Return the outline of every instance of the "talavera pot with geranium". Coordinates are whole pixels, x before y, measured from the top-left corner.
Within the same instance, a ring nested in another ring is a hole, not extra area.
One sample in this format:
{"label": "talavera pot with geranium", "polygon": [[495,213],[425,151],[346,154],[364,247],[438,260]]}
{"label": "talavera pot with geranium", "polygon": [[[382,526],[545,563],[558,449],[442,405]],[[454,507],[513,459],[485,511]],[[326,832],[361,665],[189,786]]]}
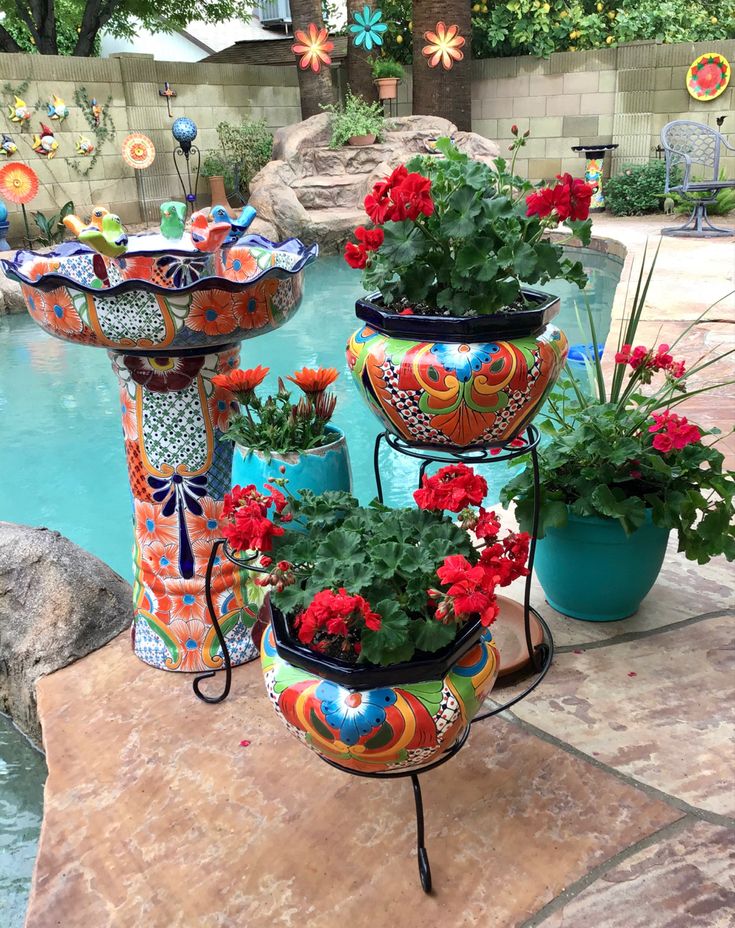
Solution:
{"label": "talavera pot with geranium", "polygon": [[419,770],[440,758],[463,736],[498,675],[498,654],[489,629],[504,604],[495,591],[527,573],[529,535],[509,533],[502,538],[495,514],[482,508],[488,484],[469,467],[458,463],[441,469],[414,494],[419,508],[390,509],[375,502],[365,508],[346,493],[291,495],[286,481],[275,480],[261,493],[253,486],[235,487],[224,505],[230,520],[224,531],[230,551],[241,552],[258,575],[257,583],[271,592],[272,619],[261,641],[261,659],[268,696],[289,730],[324,759],[349,770],[375,772]]}
{"label": "talavera pot with geranium", "polygon": [[290,493],[297,495],[305,489],[318,494],[329,490],[351,492],[352,484],[350,461],[344,432],[331,423],[337,401],[336,395],[328,389],[339,376],[335,368],[300,369],[287,378],[302,391],[297,402],[280,377],[276,393],[261,399],[257,391],[270,370],[259,365],[249,370],[236,369],[215,376],[212,383],[234,396],[241,410],[232,415],[221,440],[233,442],[232,486],[254,484],[260,491],[274,478],[285,477],[289,482]]}
{"label": "talavera pot with geranium", "polygon": [[350,266],[363,269],[363,284],[372,293],[356,303],[356,314],[364,324],[352,335],[347,348],[348,362],[361,393],[387,430],[410,444],[444,449],[500,446],[512,440],[530,423],[558,376],[569,348],[564,334],[549,322],[559,311],[559,298],[531,288],[561,277],[583,287],[587,282],[581,263],[565,258],[562,246],[547,239],[547,232],[563,222],[583,244],[589,242],[591,227],[588,217],[591,188],[566,174],[554,186],[536,189],[515,174],[515,158],[527,139],[515,130],[511,164],[497,158],[494,169],[459,152],[447,138],[436,142],[437,155],[417,157],[376,184],[364,203],[371,225],[359,227],[344,253]]}
{"label": "talavera pot with geranium", "polygon": [[[539,451],[540,488],[540,528],[534,567],[549,604],[572,618],[609,622],[633,615],[654,584],[663,563],[670,533],[677,532],[679,550],[702,565],[718,554],[735,560],[735,473],[723,469],[723,456],[716,447],[718,429],[706,429],[690,421],[679,408],[690,396],[719,389],[720,384],[697,385],[699,373],[733,352],[706,357],[689,367],[675,354],[691,325],[671,343],[651,347],[636,344],[636,333],[648,290],[643,268],[627,324],[622,329],[609,385],[597,357],[588,363],[589,385],[578,384],[569,367],[548,400],[548,418],[543,427],[552,437]],[[529,466],[502,489],[501,498],[506,505],[514,501],[520,526],[532,525],[534,482],[529,460],[518,458]]]}

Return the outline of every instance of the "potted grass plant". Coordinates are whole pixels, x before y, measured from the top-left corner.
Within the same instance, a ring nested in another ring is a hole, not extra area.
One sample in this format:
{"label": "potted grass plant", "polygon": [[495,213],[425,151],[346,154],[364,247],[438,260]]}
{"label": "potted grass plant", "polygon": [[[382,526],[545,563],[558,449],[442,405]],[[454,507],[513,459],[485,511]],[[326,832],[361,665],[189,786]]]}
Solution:
{"label": "potted grass plant", "polygon": [[446,466],[424,480],[415,496],[417,508],[389,509],[376,501],[365,507],[347,493],[291,494],[287,481],[275,478],[262,494],[253,486],[235,487],[224,503],[228,522],[223,530],[230,552],[241,552],[257,575],[257,583],[270,592],[271,621],[262,638],[261,659],[267,689],[276,710],[291,731],[324,758],[346,769],[376,771],[420,769],[451,749],[475,715],[498,675],[498,655],[489,630],[501,607],[495,591],[527,573],[528,535],[510,533],[501,538],[496,515],[482,508],[488,484],[469,467],[459,464]]}
{"label": "potted grass plant", "polygon": [[381,105],[377,102],[369,102],[347,89],[343,104],[332,104],[321,107],[331,114],[331,133],[330,147],[336,149],[348,144],[354,146],[367,146],[373,144],[382,137],[385,123],[385,119]]}
{"label": "potted grass plant", "polygon": [[[653,272],[653,264],[646,274],[642,267],[631,313],[621,332],[612,375],[607,381],[596,351],[587,362],[590,384],[579,383],[573,370],[568,367],[548,401],[548,416],[542,427],[551,437],[538,453],[541,485],[540,529],[535,562],[536,572],[549,604],[567,616],[594,621],[615,621],[634,614],[653,585],[662,566],[670,533],[677,532],[679,551],[702,565],[721,553],[731,560],[735,558],[735,473],[725,469],[723,456],[716,447],[719,430],[703,428],[679,413],[678,407],[694,395],[716,391],[722,383],[693,387],[700,373],[733,352],[703,357],[690,367],[675,356],[678,344],[707,311],[672,342],[650,347],[634,344]],[[501,499],[506,506],[514,499],[520,526],[531,526],[533,506],[533,476],[528,459],[520,458],[528,466],[502,488]],[[596,344],[593,321],[589,313],[592,344]]]}
{"label": "potted grass plant", "polygon": [[237,369],[212,377],[213,384],[224,392],[223,403],[232,402],[238,410],[231,418],[221,440],[234,442],[232,484],[254,484],[260,490],[274,478],[287,476],[294,495],[305,489],[315,493],[327,491],[350,491],[352,486],[349,456],[344,432],[331,423],[336,404],[336,395],[328,389],[338,377],[338,372],[333,368],[302,369],[293,373],[288,379],[300,389],[301,395],[296,401],[282,379],[278,379],[277,393],[260,398],[256,391],[269,372],[268,368],[259,366],[246,370]]}
{"label": "potted grass plant", "polygon": [[436,141],[437,154],[416,157],[376,184],[364,201],[369,224],[355,229],[356,242],[347,243],[344,257],[353,268],[363,269],[363,284],[370,294],[356,303],[356,315],[363,323],[347,345],[348,364],[365,400],[387,429],[410,444],[449,449],[499,446],[515,438],[532,419],[562,369],[568,346],[562,331],[549,323],[559,310],[559,299],[535,288],[559,277],[584,287],[587,281],[581,263],[566,258],[561,245],[548,239],[548,232],[563,224],[585,244],[590,238],[589,204],[592,191],[583,181],[564,175],[551,187],[536,188],[515,174],[516,157],[527,139],[514,128],[511,163],[499,158],[492,167],[470,159],[446,138]]}
{"label": "potted grass plant", "polygon": [[396,99],[398,86],[404,75],[404,70],[401,64],[393,59],[388,57],[379,57],[373,62],[372,69],[375,84],[378,89],[378,94],[380,101]]}

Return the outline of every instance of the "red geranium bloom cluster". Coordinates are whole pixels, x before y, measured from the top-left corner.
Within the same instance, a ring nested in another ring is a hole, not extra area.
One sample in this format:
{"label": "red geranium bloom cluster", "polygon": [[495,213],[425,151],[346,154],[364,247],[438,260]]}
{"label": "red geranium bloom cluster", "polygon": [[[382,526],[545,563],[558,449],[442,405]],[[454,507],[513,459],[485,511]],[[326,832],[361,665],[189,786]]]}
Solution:
{"label": "red geranium bloom cluster", "polygon": [[377,250],[382,245],[384,238],[384,232],[381,228],[369,229],[361,225],[355,231],[355,235],[358,240],[359,244],[348,242],[345,248],[344,258],[350,266],[356,269],[364,269],[367,264],[369,253]]}
{"label": "red geranium bloom cluster", "polygon": [[268,518],[268,510],[273,506],[281,521],[289,521],[289,514],[283,512],[287,502],[286,497],[278,490],[266,484],[267,494],[260,493],[254,485],[244,487],[236,486],[224,497],[223,516],[230,518],[222,529],[222,534],[234,551],[246,551],[251,550],[268,551],[272,549],[272,538],[284,535],[284,529]]}
{"label": "red geranium bloom cluster", "polygon": [[[254,583],[261,587],[271,587],[276,592],[282,592],[284,588],[297,582],[293,564],[286,560],[282,560],[277,562],[276,566],[266,574],[255,578]],[[272,560],[267,557],[261,558],[260,567],[267,567],[272,564]]]}
{"label": "red geranium bloom cluster", "polygon": [[430,510],[447,510],[458,513],[470,505],[479,505],[487,493],[487,482],[482,476],[476,475],[469,466],[461,464],[444,466],[435,475],[429,476],[424,474],[421,488],[414,492],[414,498],[419,508]]}
{"label": "red geranium bloom cluster", "polygon": [[481,555],[481,563],[487,572],[488,578],[495,584],[502,587],[506,586],[518,578],[529,575],[527,565],[530,540],[528,533],[509,533],[502,541],[485,548]]}
{"label": "red geranium bloom cluster", "polygon": [[557,175],[558,182],[553,188],[545,187],[530,194],[526,197],[527,209],[526,215],[530,217],[536,215],[543,219],[552,216],[558,223],[569,219],[574,221],[585,220],[589,217],[590,202],[593,191],[592,187],[579,178],[574,178],[568,173]]}
{"label": "red geranium bloom cluster", "polygon": [[409,173],[404,165],[401,165],[388,177],[374,185],[373,191],[365,198],[364,204],[366,212],[375,225],[381,225],[387,221],[400,221],[408,219],[415,221],[419,215],[431,216],[434,211],[434,203],[430,193],[431,189],[431,180],[418,173]]}
{"label": "red geranium bloom cluster", "polygon": [[[327,636],[349,639],[351,632],[357,638],[364,628],[376,631],[381,628],[381,616],[371,610],[370,604],[362,596],[349,594],[345,588],[340,588],[337,592],[327,589],[316,594],[307,609],[294,618],[294,625],[298,630],[299,640],[306,645],[316,641],[319,650],[323,650],[329,643]],[[359,640],[351,645],[359,652]]]}
{"label": "red geranium bloom cluster", "polygon": [[459,522],[462,527],[467,530],[473,531],[476,536],[481,539],[495,538],[500,530],[500,522],[494,511],[487,511],[481,506],[477,512],[473,509],[467,509],[461,512]]}
{"label": "red geranium bloom cluster", "polygon": [[701,432],[697,426],[689,423],[685,417],[681,417],[666,410],[663,414],[652,414],[654,422],[649,428],[649,433],[656,433],[652,443],[653,448],[663,453],[673,450],[682,450],[686,445],[701,441]]}
{"label": "red geranium bloom cluster", "polygon": [[664,371],[673,379],[680,379],[685,374],[685,361],[675,361],[669,353],[669,344],[661,344],[655,352],[643,346],[638,346],[634,348],[629,344],[624,344],[621,349],[615,356],[615,363],[629,365],[633,371],[641,371],[640,377],[643,383],[650,383],[654,372]]}

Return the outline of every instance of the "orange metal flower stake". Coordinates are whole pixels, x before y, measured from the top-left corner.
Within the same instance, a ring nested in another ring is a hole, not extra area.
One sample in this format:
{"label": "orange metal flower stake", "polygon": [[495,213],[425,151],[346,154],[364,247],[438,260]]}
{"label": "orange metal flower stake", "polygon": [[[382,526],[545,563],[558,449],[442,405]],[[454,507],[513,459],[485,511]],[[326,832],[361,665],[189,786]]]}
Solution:
{"label": "orange metal flower stake", "polygon": [[330,53],[334,48],[334,43],[328,39],[328,30],[324,27],[318,27],[315,23],[310,23],[306,31],[296,30],[294,34],[297,41],[292,47],[294,54],[301,57],[299,61],[299,67],[304,70],[310,68],[314,73],[318,73],[322,65],[329,67],[331,63]]}
{"label": "orange metal flower stake", "polygon": [[459,34],[459,28],[455,23],[447,28],[443,22],[438,22],[435,31],[428,31],[423,34],[428,44],[422,50],[422,54],[426,57],[429,67],[434,68],[441,64],[445,70],[451,70],[455,61],[463,60],[464,55],[461,49],[465,44],[466,39]]}

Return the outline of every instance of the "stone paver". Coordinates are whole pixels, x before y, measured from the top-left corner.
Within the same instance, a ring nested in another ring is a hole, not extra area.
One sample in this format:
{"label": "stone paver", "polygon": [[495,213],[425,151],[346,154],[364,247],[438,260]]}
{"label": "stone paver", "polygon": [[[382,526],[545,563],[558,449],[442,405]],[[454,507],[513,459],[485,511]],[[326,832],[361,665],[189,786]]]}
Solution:
{"label": "stone paver", "polygon": [[733,612],[644,638],[586,651],[580,650],[558,655],[545,683],[513,710],[518,717],[587,753],[595,759],[694,806],[722,815],[735,816],[735,792],[732,787],[732,773],[735,768],[735,650],[733,646]]}
{"label": "stone paver", "polygon": [[545,919],[532,922],[540,928],[579,928],[604,924],[605,928],[731,928],[735,920],[735,829],[690,820],[678,833],[653,844],[609,870],[571,901]]}
{"label": "stone paver", "polygon": [[207,706],[194,699],[189,678],[150,669],[133,658],[125,635],[104,648],[39,683],[39,703],[49,767],[43,829],[27,927],[202,928],[240,925],[401,926],[405,928],[442,924],[507,928],[526,919],[590,869],[681,816],[681,812],[625,784],[612,775],[500,719],[478,724],[464,750],[452,761],[424,777],[427,838],[436,896],[424,896],[417,879],[413,802],[409,782],[363,781],[329,768],[286,732],[266,698],[258,665],[236,668],[232,696],[220,706]]}

